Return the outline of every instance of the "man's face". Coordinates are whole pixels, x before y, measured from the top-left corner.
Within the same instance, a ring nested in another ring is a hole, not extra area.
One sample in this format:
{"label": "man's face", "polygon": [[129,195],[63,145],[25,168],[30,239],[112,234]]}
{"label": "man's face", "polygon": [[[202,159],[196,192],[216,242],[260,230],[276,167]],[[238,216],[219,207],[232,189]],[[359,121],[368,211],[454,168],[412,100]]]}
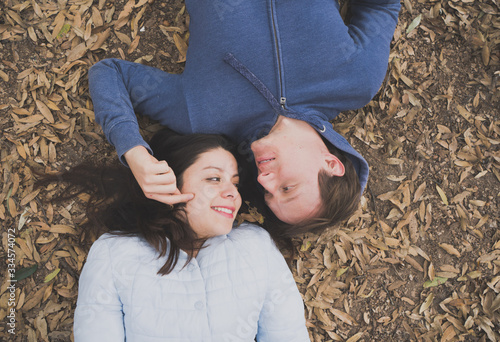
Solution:
{"label": "man's face", "polygon": [[[329,156],[335,157],[329,153],[319,135],[306,123],[302,123],[298,126],[294,125],[287,126],[285,122],[285,126],[281,126],[276,130],[272,131],[269,135],[252,143],[251,147],[258,170],[258,181],[265,189],[265,200],[267,205],[281,221],[291,224],[296,224],[312,217],[319,216],[322,208],[318,180],[318,174],[322,169],[330,173]],[[300,125],[306,125],[302,130]]]}

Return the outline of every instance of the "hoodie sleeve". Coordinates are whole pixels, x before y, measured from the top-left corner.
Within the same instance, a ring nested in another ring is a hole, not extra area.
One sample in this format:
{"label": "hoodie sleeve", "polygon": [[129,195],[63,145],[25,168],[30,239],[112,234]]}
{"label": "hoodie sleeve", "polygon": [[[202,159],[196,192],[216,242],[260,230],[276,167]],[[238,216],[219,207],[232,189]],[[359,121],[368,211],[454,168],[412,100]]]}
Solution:
{"label": "hoodie sleeve", "polygon": [[349,34],[353,38],[354,42],[368,49],[380,49],[383,51],[388,50],[391,41],[398,21],[398,16],[400,9],[400,0],[352,0],[350,3],[350,10],[352,15],[348,27]]}
{"label": "hoodie sleeve", "polygon": [[272,241],[269,239],[269,250],[267,254],[269,278],[268,289],[263,307],[259,317],[257,340],[259,342],[310,342],[308,332],[305,324],[304,309],[304,305],[291,272],[283,257]]}
{"label": "hoodie sleeve", "polygon": [[126,164],[122,154],[136,146],[144,146],[152,153],[148,145],[141,136],[135,113],[147,116],[177,131],[184,131],[189,124],[182,87],[179,75],[166,73],[158,69],[140,64],[117,59],[106,59],[95,64],[89,71],[89,89],[94,106],[94,110],[97,123],[101,126],[107,139],[116,149],[122,163]]}
{"label": "hoodie sleeve", "polygon": [[74,318],[74,325],[73,329],[75,342],[121,342],[125,341],[125,333],[123,317],[122,305],[114,283],[110,252],[106,241],[100,239],[95,242],[91,248],[86,263],[83,268],[79,281],[79,293]]}

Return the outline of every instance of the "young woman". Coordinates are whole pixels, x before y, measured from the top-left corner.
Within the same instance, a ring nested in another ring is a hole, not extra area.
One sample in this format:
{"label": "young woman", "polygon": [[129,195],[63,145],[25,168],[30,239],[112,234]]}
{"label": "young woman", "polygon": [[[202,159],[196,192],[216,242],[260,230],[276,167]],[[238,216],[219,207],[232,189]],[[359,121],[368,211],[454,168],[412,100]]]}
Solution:
{"label": "young woman", "polygon": [[[292,275],[279,251],[266,231],[255,225],[245,223],[233,228],[234,220],[242,202],[238,189],[239,174],[233,146],[225,138],[215,135],[180,136],[168,130],[162,130],[152,138],[151,147],[157,156],[168,162],[169,168],[166,172],[177,176],[176,183],[182,193],[192,194],[193,198],[188,203],[169,206],[145,197],[128,169],[122,167],[103,171],[101,192],[105,193],[94,210],[91,219],[109,232],[100,237],[92,246],[80,277],[78,302],[74,318],[74,336],[76,342],[151,341],[270,341],[310,341],[305,324],[303,304]],[[132,188],[124,186],[131,179]],[[95,177],[93,183],[99,183]]]}

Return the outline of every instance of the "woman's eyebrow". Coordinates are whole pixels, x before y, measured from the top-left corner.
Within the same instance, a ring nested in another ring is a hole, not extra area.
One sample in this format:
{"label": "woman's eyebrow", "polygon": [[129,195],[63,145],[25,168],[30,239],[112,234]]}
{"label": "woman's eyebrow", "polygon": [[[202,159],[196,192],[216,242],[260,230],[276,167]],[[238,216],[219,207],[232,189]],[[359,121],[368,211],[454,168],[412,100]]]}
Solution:
{"label": "woman's eyebrow", "polygon": [[216,166],[208,166],[204,168],[201,170],[214,169],[215,169],[222,172],[225,171],[221,168]]}
{"label": "woman's eyebrow", "polygon": [[[221,172],[224,172],[224,169],[216,166],[209,166],[204,168],[201,170],[214,169],[215,169]],[[239,173],[237,173],[232,176],[233,178],[238,177],[239,177]]]}

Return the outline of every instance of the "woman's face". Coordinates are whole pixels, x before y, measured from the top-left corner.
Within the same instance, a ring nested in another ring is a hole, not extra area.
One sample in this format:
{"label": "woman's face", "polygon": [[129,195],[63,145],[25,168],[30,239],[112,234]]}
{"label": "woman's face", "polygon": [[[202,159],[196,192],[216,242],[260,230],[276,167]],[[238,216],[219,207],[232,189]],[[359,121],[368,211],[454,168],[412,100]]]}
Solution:
{"label": "woman's face", "polygon": [[197,161],[187,168],[183,175],[183,184],[180,190],[183,193],[192,193],[196,196],[186,204],[185,210],[188,222],[199,238],[206,238],[229,233],[231,231],[234,220],[241,205],[242,200],[237,188],[239,179],[237,163],[233,155],[223,148],[217,148],[203,153],[198,157]]}

